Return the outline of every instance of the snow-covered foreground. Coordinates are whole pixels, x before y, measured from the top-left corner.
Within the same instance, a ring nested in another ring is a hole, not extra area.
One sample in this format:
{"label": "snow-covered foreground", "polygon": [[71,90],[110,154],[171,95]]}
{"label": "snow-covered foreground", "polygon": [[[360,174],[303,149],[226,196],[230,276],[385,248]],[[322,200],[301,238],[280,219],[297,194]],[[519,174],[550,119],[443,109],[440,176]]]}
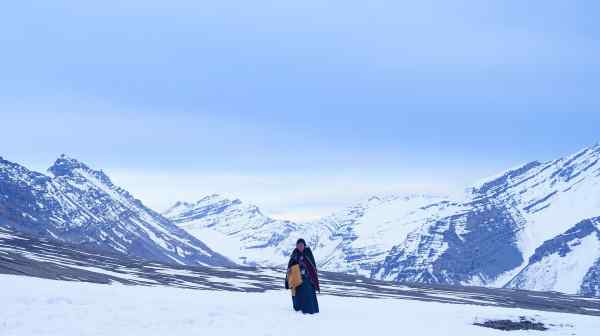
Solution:
{"label": "snow-covered foreground", "polygon": [[270,291],[263,293],[250,293],[219,291],[206,291],[165,287],[127,286],[118,284],[104,285],[50,280],[0,274],[0,301],[2,305],[0,316],[0,336],[53,335],[67,336],[74,335],[145,335],[216,335],[272,336],[295,335],[385,335],[389,334],[408,335],[506,335],[506,332],[474,326],[472,322],[488,319],[518,319],[519,315],[533,318],[549,326],[550,330],[543,332],[512,331],[507,333],[514,335],[526,334],[573,335],[596,335],[600,327],[600,317],[503,308],[391,299],[376,299],[341,297],[324,295],[319,296],[322,314],[307,317],[292,311],[288,291]]}

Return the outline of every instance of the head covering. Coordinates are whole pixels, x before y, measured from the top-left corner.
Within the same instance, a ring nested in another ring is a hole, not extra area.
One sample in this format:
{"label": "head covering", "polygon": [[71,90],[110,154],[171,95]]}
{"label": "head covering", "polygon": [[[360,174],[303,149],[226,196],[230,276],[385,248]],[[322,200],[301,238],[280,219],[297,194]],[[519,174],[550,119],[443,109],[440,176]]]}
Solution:
{"label": "head covering", "polygon": [[307,246],[306,241],[303,239],[301,238],[297,240],[296,245],[297,245],[301,243],[305,246]]}

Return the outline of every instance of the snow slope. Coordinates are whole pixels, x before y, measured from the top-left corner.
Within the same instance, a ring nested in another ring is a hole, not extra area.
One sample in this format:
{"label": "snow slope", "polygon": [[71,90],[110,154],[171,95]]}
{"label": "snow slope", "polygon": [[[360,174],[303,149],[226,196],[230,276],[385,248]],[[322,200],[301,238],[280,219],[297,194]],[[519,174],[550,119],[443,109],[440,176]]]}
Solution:
{"label": "snow slope", "polygon": [[[465,200],[453,202],[457,205],[447,214],[422,223],[421,228],[413,233],[414,239],[407,238],[394,248],[375,272],[373,276],[401,281],[410,281],[470,284],[475,285],[502,286],[526,266],[538,247],[566,231],[575,223],[600,215],[600,146],[592,146],[569,157],[544,163],[533,162],[511,170],[477,185],[469,190]],[[586,283],[565,287],[558,283],[541,285],[539,278],[537,285],[526,289],[543,288],[550,290],[564,290],[570,293],[590,293],[580,290]],[[588,270],[583,259],[580,268],[570,270],[579,273],[575,278],[583,279]],[[556,260],[552,262],[559,267],[563,260]],[[580,255],[578,259],[587,257]]]}
{"label": "snow slope", "polygon": [[[385,260],[390,251],[403,237],[407,237],[421,226],[425,222],[435,217],[443,215],[451,205],[446,203],[446,198],[428,195],[417,195],[403,196],[394,195],[390,196],[376,196],[330,215],[315,223],[305,223],[305,228],[324,227],[330,232],[327,243],[315,244],[316,235],[303,232],[316,250],[319,263],[324,269],[368,276],[372,275],[374,269]],[[434,213],[430,210],[432,205],[437,209]]]}
{"label": "snow slope", "polygon": [[159,214],[145,206],[126,191],[115,185],[104,172],[92,169],[83,163],[63,155],[49,169],[52,177],[35,172],[15,163],[0,158],[0,226],[11,228],[34,236],[51,238],[62,241],[116,252],[158,261],[180,264],[211,265],[232,265],[229,260],[208,248],[204,243],[181,229]]}
{"label": "snow slope", "polygon": [[208,246],[224,255],[239,264],[246,265],[258,265],[269,266],[286,264],[289,256],[290,246],[294,246],[288,240],[292,232],[298,230],[299,226],[292,222],[272,219],[266,216],[254,205],[243,203],[238,199],[230,200],[219,195],[210,195],[194,203],[178,202],[163,214],[180,227],[196,237],[203,240]]}
{"label": "snow slope", "polygon": [[518,234],[519,247],[525,257],[531,256],[542,243],[561,234],[571,228],[574,224],[600,215],[600,144],[585,149],[569,157],[544,163],[534,162],[524,166],[520,171],[512,171],[495,180],[490,181],[473,190],[475,196],[483,198],[495,198],[511,207],[515,217],[521,218],[525,224]]}
{"label": "snow slope", "polygon": [[565,233],[547,241],[539,247],[529,261],[528,266],[509,283],[506,287],[521,288],[544,291],[554,290],[569,293],[579,293],[591,296],[600,296],[600,278],[593,272],[600,266],[600,216],[579,223]]}
{"label": "snow slope", "polygon": [[[517,319],[522,315],[549,325],[548,335],[595,335],[600,325],[598,317],[527,310],[387,299],[370,299],[319,295],[321,315],[305,316],[292,311],[289,295],[286,291],[273,291],[262,293],[245,293],[191,290],[176,288],[89,284],[0,275],[0,288],[10,288],[10,291],[0,291],[0,300],[7,309],[0,315],[0,334],[8,336],[39,335],[51,336],[92,335],[185,335],[200,334],[217,336],[224,335],[304,335],[308,332],[313,335],[385,335],[391,333],[414,335],[505,335],[506,332],[473,326],[474,322],[489,319]],[[530,335],[534,333],[514,331],[510,335]]]}

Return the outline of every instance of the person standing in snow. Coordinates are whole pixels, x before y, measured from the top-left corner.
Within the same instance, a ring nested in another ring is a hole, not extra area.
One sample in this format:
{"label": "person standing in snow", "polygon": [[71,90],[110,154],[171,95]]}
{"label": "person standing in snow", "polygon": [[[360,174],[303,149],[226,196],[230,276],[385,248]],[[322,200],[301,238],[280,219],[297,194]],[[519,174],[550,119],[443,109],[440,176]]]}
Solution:
{"label": "person standing in snow", "polygon": [[293,307],[295,311],[301,311],[305,314],[312,314],[319,313],[319,308],[316,293],[316,291],[320,291],[317,269],[314,256],[310,248],[306,246],[305,239],[298,239],[297,243],[288,263],[288,271],[286,277],[285,285],[286,289],[290,289],[289,279],[291,274],[290,273],[294,268],[300,272],[301,278],[301,284],[292,289],[292,295]]}

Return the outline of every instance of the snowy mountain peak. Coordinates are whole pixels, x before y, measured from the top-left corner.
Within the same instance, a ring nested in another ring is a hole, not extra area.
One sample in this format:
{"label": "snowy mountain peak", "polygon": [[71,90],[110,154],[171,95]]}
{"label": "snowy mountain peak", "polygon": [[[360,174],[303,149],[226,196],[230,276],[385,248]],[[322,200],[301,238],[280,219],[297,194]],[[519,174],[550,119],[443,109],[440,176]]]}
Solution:
{"label": "snowy mountain peak", "polygon": [[76,169],[82,169],[87,171],[91,170],[87,165],[73,158],[69,157],[62,153],[61,155],[48,170],[50,172],[56,177],[61,176],[69,175],[73,173]]}
{"label": "snowy mountain peak", "polygon": [[243,212],[247,213],[262,214],[257,206],[249,204],[243,204],[241,200],[237,199],[232,200],[218,194],[212,194],[192,203],[181,201],[176,202],[176,203],[163,213],[163,215],[176,221],[183,221],[216,214],[223,213],[233,208],[236,208]]}
{"label": "snowy mountain peak", "polygon": [[196,202],[197,204],[202,203],[212,202],[229,201],[229,199],[222,195],[218,194],[212,194],[202,198],[198,201]]}
{"label": "snowy mountain peak", "polygon": [[95,170],[91,168],[86,164],[76,159],[69,157],[65,154],[61,154],[61,155],[48,170],[54,177],[64,177],[62,176],[71,177],[81,175],[87,175],[92,176],[100,181],[106,185],[113,186],[112,182],[108,176],[101,170]]}

